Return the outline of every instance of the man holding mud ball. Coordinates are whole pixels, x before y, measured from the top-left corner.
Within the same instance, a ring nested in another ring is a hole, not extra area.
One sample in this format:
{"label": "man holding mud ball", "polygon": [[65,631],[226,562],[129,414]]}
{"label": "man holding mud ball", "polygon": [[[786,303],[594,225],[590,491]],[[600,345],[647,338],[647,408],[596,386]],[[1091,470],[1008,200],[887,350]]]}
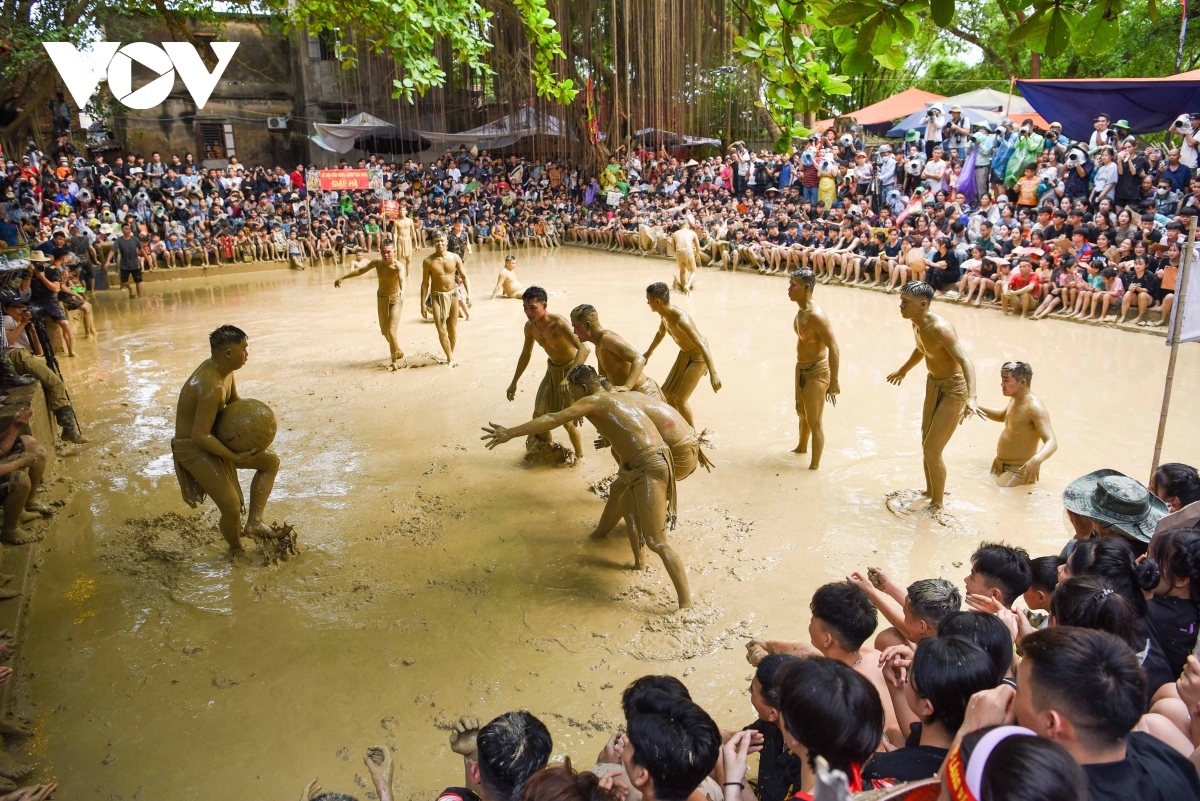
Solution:
{"label": "man holding mud ball", "polygon": [[[211,354],[191,375],[182,389],[178,400],[175,436],[171,443],[176,473],[185,502],[193,509],[210,495],[221,512],[220,529],[234,556],[244,554],[240,541],[240,536],[279,537],[284,532],[271,530],[263,521],[264,508],[273,486],[279,463],[278,456],[269,449],[234,453],[215,436],[214,427],[219,413],[232,402],[239,400],[233,374],[248,361],[248,338],[244,331],[231,325],[223,325],[209,335]],[[248,516],[244,530],[240,526],[244,501],[236,473],[238,469],[256,470],[252,483]]]}

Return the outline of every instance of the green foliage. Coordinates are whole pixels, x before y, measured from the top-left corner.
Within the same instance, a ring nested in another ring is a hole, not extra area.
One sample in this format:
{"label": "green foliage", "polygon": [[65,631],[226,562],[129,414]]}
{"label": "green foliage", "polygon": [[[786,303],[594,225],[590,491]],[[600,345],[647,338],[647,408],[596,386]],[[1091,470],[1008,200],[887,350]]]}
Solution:
{"label": "green foliage", "polygon": [[[436,52],[437,42],[445,42],[456,60],[481,77],[495,74],[487,58],[492,45],[487,37],[495,16],[476,0],[295,0],[268,0],[276,12],[286,16],[295,25],[315,34],[322,32],[340,37],[343,30],[352,30],[355,39],[339,40],[338,53],[346,70],[355,67],[354,41],[365,40],[375,52],[387,55],[403,68],[403,77],[394,81],[394,95],[410,100],[447,81]],[[574,98],[575,91],[570,80],[560,81],[552,69],[554,58],[562,57],[561,36],[543,0],[514,0],[513,6],[528,38],[533,55],[532,71],[539,94],[565,104]]]}

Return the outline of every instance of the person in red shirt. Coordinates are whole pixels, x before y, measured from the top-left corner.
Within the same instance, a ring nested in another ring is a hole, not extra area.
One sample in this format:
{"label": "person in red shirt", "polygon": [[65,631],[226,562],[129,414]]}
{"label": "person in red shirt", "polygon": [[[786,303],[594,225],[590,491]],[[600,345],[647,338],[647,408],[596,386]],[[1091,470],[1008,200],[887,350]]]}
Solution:
{"label": "person in red shirt", "polygon": [[1018,272],[1010,277],[1001,296],[1001,306],[1005,314],[1009,314],[1009,307],[1011,303],[1014,311],[1019,304],[1023,319],[1035,303],[1039,296],[1040,286],[1040,276],[1034,272],[1031,260],[1023,256],[1018,263]]}
{"label": "person in red shirt", "polygon": [[303,194],[306,187],[303,165],[297,165],[295,169],[289,174],[290,184],[292,191]]}

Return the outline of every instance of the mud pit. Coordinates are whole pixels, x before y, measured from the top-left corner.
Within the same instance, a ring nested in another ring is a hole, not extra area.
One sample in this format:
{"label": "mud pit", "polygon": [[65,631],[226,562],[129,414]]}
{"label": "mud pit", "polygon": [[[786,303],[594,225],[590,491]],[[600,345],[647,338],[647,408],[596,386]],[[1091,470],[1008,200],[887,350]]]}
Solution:
{"label": "mud pit", "polygon": [[[520,351],[523,316],[518,301],[486,299],[501,257],[482,253],[469,266],[479,299],[460,331],[459,366],[386,371],[386,345],[377,330],[373,281],[332,288],[332,269],[147,285],[148,297],[136,304],[106,294],[96,311],[101,337],[63,365],[92,444],[59,466],[74,475],[76,491],[49,534],[21,664],[17,710],[35,719],[35,735],[15,753],[74,798],[291,798],[315,775],[324,787],[366,795],[361,757],[370,744],[396,748],[398,798],[426,799],[461,780],[461,760],[446,745],[446,728],[461,713],[487,718],[506,709],[528,707],[551,727],[557,754],[588,762],[620,718],[619,693],[629,679],[650,671],[678,674],[724,727],[750,722],[743,643],[747,636],[804,637],[810,591],[856,568],[885,564],[900,581],[940,574],[959,580],[979,539],[1004,537],[1040,554],[1056,551],[1066,537],[1058,497],[1068,480],[1103,465],[1143,478],[1150,460],[1167,352],[1161,339],[1058,322],[1024,323],[939,302],[976,362],[985,404],[999,405],[998,366],[1011,357],[1032,361],[1035,391],[1047,402],[1062,446],[1035,487],[999,491],[988,474],[1000,425],[970,420],[946,448],[953,528],[922,518],[899,520],[883,507],[886,492],[921,486],[919,425],[923,386],[919,370],[898,389],[884,383],[913,347],[895,296],[820,285],[815,298],[831,313],[842,350],[841,397],[825,416],[828,444],[820,473],[794,453],[792,306],[783,280],[703,270],[697,292],[681,301],[708,337],[725,386],[716,396],[704,380],[692,400],[698,425],[713,431],[715,472],[699,471],[680,485],[680,521],[672,540],[689,566],[696,606],[675,614],[672,587],[655,557],[646,573],[633,574],[623,529],[598,545],[585,539],[603,504],[589,487],[612,473],[612,459],[592,453],[576,468],[525,467],[520,441],[485,451],[478,428],[489,421],[512,424],[528,419],[543,366],[535,357],[512,404],[503,397]],[[174,401],[182,381],[206,354],[206,332],[229,321],[251,333],[250,362],[238,375],[240,393],[269,403],[277,414],[282,468],[266,518],[296,524],[302,552],[280,567],[230,567],[211,506],[198,515],[182,503],[169,456]],[[521,281],[555,290],[550,309],[563,315],[581,301],[597,305],[604,323],[644,349],[658,324],[644,302],[643,287],[675,273],[671,262],[568,250],[518,255]],[[1200,348],[1184,346],[1177,372],[1176,400],[1164,458],[1194,462],[1200,441]],[[418,318],[412,284],[400,336],[406,353],[439,353],[434,327]],[[676,352],[667,342],[647,368],[661,382]]]}

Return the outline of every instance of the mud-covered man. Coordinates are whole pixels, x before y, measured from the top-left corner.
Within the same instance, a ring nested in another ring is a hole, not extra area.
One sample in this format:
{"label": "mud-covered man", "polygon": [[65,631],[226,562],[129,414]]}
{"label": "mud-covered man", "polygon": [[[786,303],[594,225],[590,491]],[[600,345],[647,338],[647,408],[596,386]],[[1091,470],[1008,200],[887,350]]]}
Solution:
{"label": "mud-covered man", "polygon": [[391,358],[391,366],[394,370],[405,356],[398,342],[398,328],[403,306],[403,295],[406,273],[401,267],[401,263],[396,260],[394,246],[390,243],[384,243],[381,247],[381,257],[359,266],[334,282],[335,288],[339,288],[344,280],[364,274],[372,270],[376,271],[378,281],[377,300],[378,319],[381,333],[388,342]]}
{"label": "mud-covered man", "polygon": [[667,522],[675,511],[675,475],[673,454],[647,413],[627,397],[630,393],[618,393],[604,387],[601,377],[591,366],[581,364],[570,371],[569,378],[572,391],[578,399],[565,409],[538,417],[527,423],[511,428],[493,423],[484,428],[487,447],[491,449],[516,437],[546,432],[586,417],[613,449],[620,462],[618,478],[629,494],[637,527],[651,549],[660,556],[677,593],[679,608],[690,606],[691,600],[685,565],[667,541]]}
{"label": "mud-covered man", "polygon": [[[522,299],[527,322],[524,327],[524,342],[513,379],[506,392],[509,402],[515,399],[518,381],[528,366],[535,341],[547,353],[547,371],[539,387],[535,401],[534,417],[561,411],[573,404],[567,376],[573,368],[585,362],[590,350],[580,342],[567,319],[547,311],[548,295],[542,287],[532,286],[524,291]],[[577,424],[566,426],[576,459],[583,458],[581,439]],[[537,438],[547,443],[553,442],[550,431],[538,433]]]}
{"label": "mud-covered man", "polygon": [[[218,414],[229,404],[239,399],[233,373],[247,363],[249,345],[246,333],[231,325],[224,325],[212,332],[209,337],[211,356],[198,367],[184,384],[178,399],[175,435],[171,443],[176,473],[184,501],[194,508],[210,495],[221,512],[220,523],[221,532],[235,555],[243,553],[240,536],[280,537],[263,522],[264,507],[273,487],[280,460],[270,449],[235,453],[217,439],[213,430]],[[248,514],[244,530],[241,525],[242,493],[236,474],[237,469],[254,470]]]}

